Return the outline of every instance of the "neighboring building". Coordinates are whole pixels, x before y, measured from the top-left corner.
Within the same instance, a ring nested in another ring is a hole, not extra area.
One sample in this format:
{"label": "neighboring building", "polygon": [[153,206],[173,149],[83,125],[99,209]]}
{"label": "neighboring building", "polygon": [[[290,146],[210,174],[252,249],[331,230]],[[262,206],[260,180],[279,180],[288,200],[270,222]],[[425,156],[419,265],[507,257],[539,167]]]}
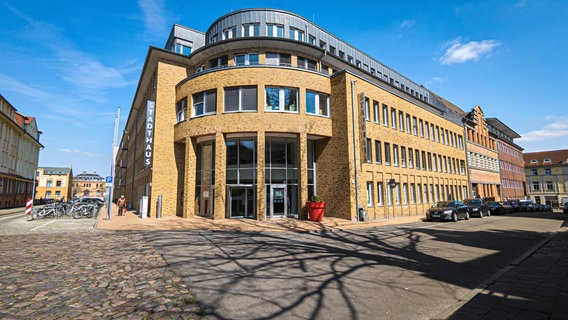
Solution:
{"label": "neighboring building", "polygon": [[72,188],[72,194],[73,198],[82,197],[102,197],[106,189],[106,180],[95,172],[91,173],[87,173],[85,170],[81,173],[73,177]]}
{"label": "neighboring building", "polygon": [[53,199],[54,200],[59,201],[63,199],[67,200],[71,199],[73,179],[72,167],[65,168],[53,167],[40,167],[38,170],[36,193],[36,199],[49,200]]}
{"label": "neighboring building", "polygon": [[39,152],[44,146],[39,142],[40,133],[35,118],[25,116],[20,113],[0,94],[0,209],[3,208],[25,206],[27,199],[32,197],[35,173],[38,164]]}
{"label": "neighboring building", "polygon": [[467,156],[469,171],[469,178],[472,198],[479,198],[498,201],[502,199],[501,179],[500,174],[499,160],[495,138],[490,135],[486,122],[483,111],[480,106],[476,106],[465,116],[464,121],[466,134]]}
{"label": "neighboring building", "polygon": [[496,141],[499,159],[500,173],[503,199],[508,200],[519,200],[526,198],[526,178],[524,170],[523,148],[514,143],[514,139],[520,138],[520,135],[496,118],[486,118],[486,122],[488,126],[489,133]]}
{"label": "neighboring building", "polygon": [[286,11],[267,9],[247,9],[233,12],[215,20],[206,33],[175,25],[164,50],[150,46],[116,159],[114,198],[124,193],[133,208],[139,209],[140,198],[148,196],[149,216],[155,216],[157,196],[162,196],[162,214],[189,217],[197,215],[218,219],[247,217],[257,219],[304,216],[306,203],[315,193],[327,202],[326,215],[356,220],[359,205],[366,209],[368,220],[423,214],[435,200],[462,199],[469,195],[462,117],[451,110],[429,91],[304,18]]}
{"label": "neighboring building", "polygon": [[568,201],[568,150],[563,150],[547,151],[527,153],[523,154],[525,165],[526,180],[528,185],[528,194],[533,202],[545,204],[548,204],[555,208]]}

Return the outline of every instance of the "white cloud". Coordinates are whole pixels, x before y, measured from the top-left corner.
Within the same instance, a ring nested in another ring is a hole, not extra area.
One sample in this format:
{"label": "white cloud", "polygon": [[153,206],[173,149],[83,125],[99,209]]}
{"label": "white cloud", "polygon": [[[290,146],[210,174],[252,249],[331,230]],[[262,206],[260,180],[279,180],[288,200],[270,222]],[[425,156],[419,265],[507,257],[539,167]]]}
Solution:
{"label": "white cloud", "polygon": [[415,20],[411,20],[405,19],[399,24],[399,28],[409,28],[413,27],[413,26],[416,22]]}
{"label": "white cloud", "polygon": [[138,0],[138,5],[142,11],[143,17],[142,19],[145,25],[146,31],[149,35],[154,36],[163,36],[164,33],[166,33],[169,26],[164,10],[164,0]]}
{"label": "white cloud", "polygon": [[433,77],[433,78],[428,81],[427,81],[426,85],[429,85],[435,83],[443,84],[445,81],[445,79],[441,77]]}
{"label": "white cloud", "polygon": [[73,154],[77,154],[85,156],[92,158],[94,157],[98,157],[99,155],[95,153],[83,151],[81,151],[77,149],[72,149],[64,148],[58,150],[63,153]]}
{"label": "white cloud", "polygon": [[0,72],[0,86],[3,91],[11,92],[17,94],[31,97],[41,99],[47,98],[49,95],[48,93],[39,89],[33,87],[22,82],[15,78]]}
{"label": "white cloud", "polygon": [[444,56],[439,59],[443,65],[448,65],[458,63],[463,63],[471,60],[478,61],[481,57],[485,55],[489,55],[493,50],[495,48],[501,44],[497,41],[493,40],[484,40],[479,42],[473,41],[463,44],[459,39],[453,41],[448,44],[449,48],[445,52]]}
{"label": "white cloud", "polygon": [[549,116],[544,119],[550,121],[554,121],[546,125],[540,130],[536,130],[521,134],[521,138],[516,141],[523,142],[528,142],[543,141],[565,137],[568,137],[568,117],[553,117]]}

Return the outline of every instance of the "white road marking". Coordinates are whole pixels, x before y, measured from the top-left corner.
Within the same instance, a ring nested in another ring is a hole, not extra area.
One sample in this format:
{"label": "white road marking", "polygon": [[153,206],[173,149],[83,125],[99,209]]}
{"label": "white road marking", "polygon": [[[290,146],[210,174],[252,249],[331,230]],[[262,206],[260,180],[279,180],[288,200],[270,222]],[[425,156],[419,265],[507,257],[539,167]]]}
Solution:
{"label": "white road marking", "polygon": [[35,228],[31,229],[31,231],[34,231],[47,225],[57,221],[58,220],[53,220],[51,221],[46,223],[42,225]]}

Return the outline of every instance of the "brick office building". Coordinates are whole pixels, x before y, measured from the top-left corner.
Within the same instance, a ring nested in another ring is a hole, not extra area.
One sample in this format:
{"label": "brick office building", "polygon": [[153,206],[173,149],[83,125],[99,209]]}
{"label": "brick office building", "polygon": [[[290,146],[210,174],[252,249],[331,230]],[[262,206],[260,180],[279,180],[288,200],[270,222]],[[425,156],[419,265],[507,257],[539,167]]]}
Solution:
{"label": "brick office building", "polygon": [[526,198],[526,178],[524,169],[523,148],[514,143],[514,138],[520,138],[520,135],[496,118],[487,118],[486,121],[490,136],[495,139],[498,152],[502,192],[502,198],[506,200],[519,200]]}
{"label": "brick office building", "polygon": [[164,49],[150,47],[117,154],[115,177],[115,195],[124,194],[136,210],[141,197],[148,196],[150,216],[154,216],[157,197],[162,195],[162,214],[189,217],[197,215],[218,219],[247,217],[256,219],[303,216],[307,200],[316,193],[327,202],[326,215],[356,220],[359,206],[365,208],[369,220],[411,215],[422,215],[433,201],[449,199],[463,199],[469,195],[464,134],[461,115],[451,110],[429,91],[304,18],[289,12],[267,9],[249,9],[232,12],[216,20],[205,33],[175,25]]}

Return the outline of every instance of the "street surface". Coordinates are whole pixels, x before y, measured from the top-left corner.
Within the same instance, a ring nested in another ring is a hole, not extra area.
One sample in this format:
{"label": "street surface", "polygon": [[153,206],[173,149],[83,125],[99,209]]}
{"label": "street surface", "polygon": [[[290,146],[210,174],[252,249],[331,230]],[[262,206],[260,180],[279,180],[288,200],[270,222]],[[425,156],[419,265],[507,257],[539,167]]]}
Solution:
{"label": "street surface", "polygon": [[430,319],[458,301],[486,280],[561,227],[564,221],[562,217],[538,214],[520,214],[519,217],[501,216],[450,223],[417,223],[352,231],[341,231],[329,233],[286,233],[182,231],[144,233],[146,237],[163,256],[176,273],[185,279],[209,318],[218,319]]}
{"label": "street surface", "polygon": [[[421,222],[333,232],[276,232],[188,230],[184,231],[105,231],[94,228],[94,219],[54,219],[27,221],[22,214],[0,216],[0,319],[200,319],[204,313],[208,319],[433,319],[459,303],[461,299],[469,299],[477,287],[567,224],[565,215],[525,213],[457,222]],[[480,310],[471,303],[451,319],[468,318]]]}

